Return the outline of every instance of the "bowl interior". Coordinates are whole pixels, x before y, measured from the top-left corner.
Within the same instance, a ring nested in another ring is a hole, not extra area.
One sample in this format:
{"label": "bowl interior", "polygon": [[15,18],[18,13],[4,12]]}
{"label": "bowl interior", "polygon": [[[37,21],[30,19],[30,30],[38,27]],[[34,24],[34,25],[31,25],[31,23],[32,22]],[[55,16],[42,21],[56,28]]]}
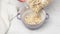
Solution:
{"label": "bowl interior", "polygon": [[[21,13],[21,18],[24,23],[25,23],[24,17],[29,14],[33,13],[33,11],[32,10],[28,10]],[[45,20],[46,16],[46,14],[44,10],[42,10],[41,12],[40,10],[39,16],[41,16],[41,23]]]}

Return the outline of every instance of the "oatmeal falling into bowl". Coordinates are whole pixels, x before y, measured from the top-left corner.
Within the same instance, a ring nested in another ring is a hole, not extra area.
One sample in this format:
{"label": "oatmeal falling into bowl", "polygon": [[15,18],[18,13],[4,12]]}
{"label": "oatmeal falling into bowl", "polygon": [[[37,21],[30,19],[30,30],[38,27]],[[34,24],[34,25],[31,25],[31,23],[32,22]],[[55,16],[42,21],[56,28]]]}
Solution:
{"label": "oatmeal falling into bowl", "polygon": [[39,11],[50,3],[50,0],[27,0],[27,2],[30,7],[34,12],[38,13]]}

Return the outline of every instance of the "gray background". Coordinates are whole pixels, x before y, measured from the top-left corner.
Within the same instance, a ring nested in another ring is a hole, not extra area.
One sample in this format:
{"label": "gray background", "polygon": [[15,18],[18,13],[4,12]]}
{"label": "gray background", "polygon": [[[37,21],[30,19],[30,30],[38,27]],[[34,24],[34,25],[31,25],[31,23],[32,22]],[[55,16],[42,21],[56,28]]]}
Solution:
{"label": "gray background", "polygon": [[[9,30],[8,34],[60,34],[60,0],[53,0],[53,1],[49,6],[44,9],[49,15],[49,18],[47,22],[44,23],[46,24],[43,24],[41,28],[37,30],[30,30],[25,27],[21,21],[17,19],[18,18],[13,19],[11,23],[12,23],[11,28]],[[10,2],[9,4],[9,0],[2,0],[1,3],[1,8],[0,15],[5,21],[6,22],[1,22],[4,20],[1,21],[0,19],[1,24],[0,22],[1,26],[0,24],[0,34],[4,34],[4,33],[9,26],[8,17],[9,19],[8,15],[9,13],[10,17],[14,17],[12,16],[16,15],[17,10],[16,9],[16,5],[19,5],[15,3],[17,3],[16,0],[10,0]],[[21,6],[20,4],[19,6]],[[5,23],[5,24],[4,25],[4,23]]]}

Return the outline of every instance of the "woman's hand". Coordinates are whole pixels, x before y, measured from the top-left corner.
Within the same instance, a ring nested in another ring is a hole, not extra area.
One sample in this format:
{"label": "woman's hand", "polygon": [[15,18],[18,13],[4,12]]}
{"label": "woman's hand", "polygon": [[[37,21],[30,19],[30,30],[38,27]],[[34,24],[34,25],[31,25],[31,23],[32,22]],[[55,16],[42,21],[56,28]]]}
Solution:
{"label": "woman's hand", "polygon": [[20,2],[25,2],[25,0],[17,0]]}

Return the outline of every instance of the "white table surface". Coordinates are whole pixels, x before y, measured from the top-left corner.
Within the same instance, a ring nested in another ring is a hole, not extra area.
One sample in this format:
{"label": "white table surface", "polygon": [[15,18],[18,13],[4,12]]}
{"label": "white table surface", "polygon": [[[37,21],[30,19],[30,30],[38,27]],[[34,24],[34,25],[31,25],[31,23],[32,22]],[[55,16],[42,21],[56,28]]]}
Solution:
{"label": "white table surface", "polygon": [[[44,24],[43,25],[40,29],[36,30],[30,30],[25,27],[22,22],[23,21],[18,20],[17,18],[13,19],[12,23],[11,21],[12,24],[9,30],[8,34],[60,34],[60,0],[53,0],[52,4],[51,4],[47,7],[45,9],[46,13],[47,11],[49,15],[49,17],[48,21]],[[3,20],[0,19],[0,34],[5,34],[3,33],[7,30],[5,29],[9,27],[9,24],[8,17],[9,19],[8,14],[9,12],[11,17],[15,16],[17,11],[16,8],[16,0],[10,0],[12,4],[7,3],[10,1],[8,0],[2,0],[1,3],[1,8],[0,15],[5,21],[5,26]]]}

